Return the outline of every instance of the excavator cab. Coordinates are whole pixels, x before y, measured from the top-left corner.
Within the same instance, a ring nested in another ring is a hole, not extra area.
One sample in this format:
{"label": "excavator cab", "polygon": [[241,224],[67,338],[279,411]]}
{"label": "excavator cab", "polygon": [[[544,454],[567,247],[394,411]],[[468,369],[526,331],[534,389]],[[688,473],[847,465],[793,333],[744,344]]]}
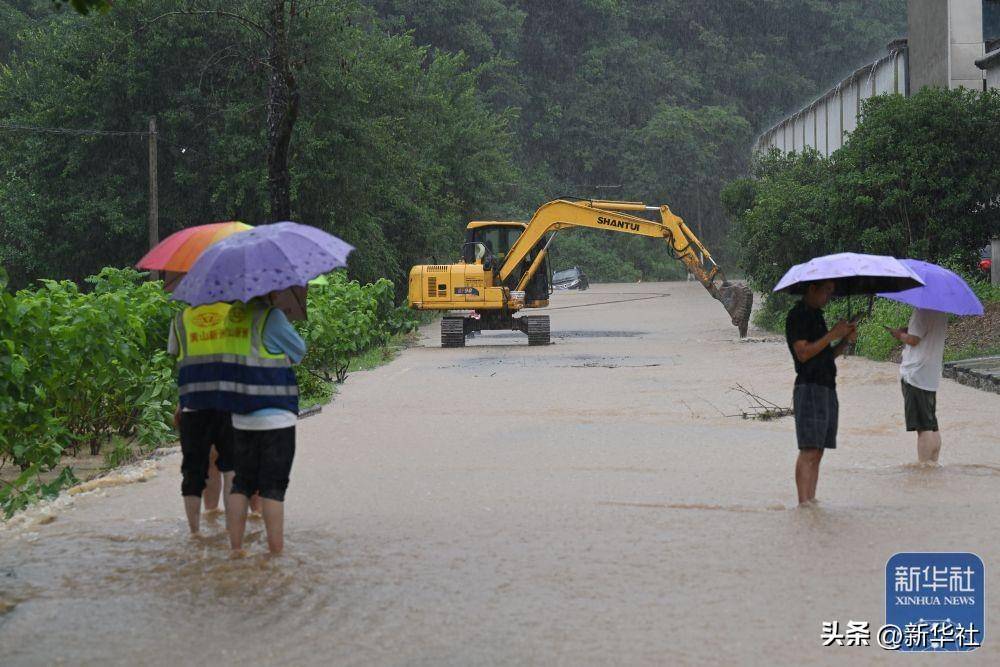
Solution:
{"label": "excavator cab", "polygon": [[[510,221],[475,221],[468,224],[463,249],[463,258],[466,263],[473,263],[476,259],[476,249],[478,244],[485,248],[483,263],[486,270],[498,270],[503,264],[510,250],[526,228],[526,223]],[[542,265],[525,287],[525,306],[530,307],[543,307],[547,305],[550,293],[550,273],[547,256]],[[511,286],[517,285],[524,272],[528,270],[540,249],[535,248],[525,256],[519,267],[508,280]]]}

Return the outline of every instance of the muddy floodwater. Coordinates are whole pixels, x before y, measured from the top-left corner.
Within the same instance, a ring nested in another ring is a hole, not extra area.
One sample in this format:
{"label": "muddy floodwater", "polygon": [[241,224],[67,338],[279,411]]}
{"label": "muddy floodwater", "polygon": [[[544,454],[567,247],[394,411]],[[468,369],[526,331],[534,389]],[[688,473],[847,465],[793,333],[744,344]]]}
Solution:
{"label": "muddy floodwater", "polygon": [[333,404],[299,424],[297,455],[287,502],[287,555],[268,560],[260,523],[251,525],[250,558],[229,561],[221,518],[209,519],[207,537],[197,542],[185,536],[177,455],[158,460],[148,481],[104,488],[30,512],[0,530],[0,663],[7,665],[95,664],[458,665],[487,664],[929,664],[934,656],[897,657],[877,647],[821,647],[823,621],[884,623],[884,567],[895,551],[973,551],[986,562],[986,630],[983,647],[963,657],[962,664],[999,664],[1000,647],[1000,530],[995,517],[1000,501],[1000,397],[944,380],[938,398],[944,445],[939,469],[915,466],[915,439],[904,431],[896,365],[853,358],[838,361],[841,414],[839,447],[824,458],[816,508],[796,509],[792,474],[796,451],[792,419],[763,423],[739,418],[750,402],[732,387],[737,383],[782,406],[791,404],[793,366],[783,341],[754,332],[741,342],[722,308],[695,283],[598,285],[586,292],[556,292],[552,301],[553,346],[529,349],[523,336],[497,333],[475,337],[465,349],[439,349],[436,326],[425,331],[423,342],[380,369],[351,375]]}

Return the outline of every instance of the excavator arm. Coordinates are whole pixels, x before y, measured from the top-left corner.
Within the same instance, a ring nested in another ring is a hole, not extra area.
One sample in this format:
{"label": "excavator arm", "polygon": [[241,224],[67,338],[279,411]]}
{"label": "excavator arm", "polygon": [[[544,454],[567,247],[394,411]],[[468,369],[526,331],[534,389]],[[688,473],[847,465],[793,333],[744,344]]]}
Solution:
{"label": "excavator arm", "polygon": [[[741,336],[746,336],[752,303],[752,293],[746,285],[729,282],[706,248],[682,220],[665,205],[657,207],[634,202],[618,202],[594,200],[575,201],[555,200],[540,207],[507,255],[498,272],[501,281],[506,282],[521,263],[542,241],[546,235],[563,229],[583,227],[665,239],[674,257],[683,263],[689,272],[725,307]],[[541,265],[552,239],[550,236],[519,280],[516,289],[523,290]],[[659,211],[660,221],[656,222],[630,213]]]}

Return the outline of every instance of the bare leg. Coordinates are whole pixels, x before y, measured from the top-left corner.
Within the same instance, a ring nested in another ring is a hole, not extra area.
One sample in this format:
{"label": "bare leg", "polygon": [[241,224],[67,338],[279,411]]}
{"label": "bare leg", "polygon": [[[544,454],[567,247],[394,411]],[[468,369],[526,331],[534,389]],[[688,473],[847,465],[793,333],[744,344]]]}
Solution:
{"label": "bare leg", "polygon": [[800,450],[795,469],[795,478],[798,494],[798,498],[800,505],[815,499],[816,488],[818,482],[819,466],[823,453],[823,449],[812,448]]}
{"label": "bare leg", "polygon": [[930,462],[935,463],[938,461],[941,445],[941,440],[940,433],[935,431],[918,431],[917,444],[919,462]]}
{"label": "bare leg", "polygon": [[229,494],[229,501],[227,509],[227,529],[229,533],[231,548],[233,552],[238,552],[242,551],[246,522],[246,515],[248,503],[248,498],[240,493]]}
{"label": "bare leg", "polygon": [[255,493],[250,499],[250,510],[251,514],[258,516],[260,515],[262,510],[261,499],[259,494]]}
{"label": "bare leg", "polygon": [[223,485],[223,503],[227,510],[228,510],[233,480],[235,475],[235,471],[230,471],[222,473]]}
{"label": "bare leg", "polygon": [[213,511],[218,509],[219,503],[219,498],[222,492],[222,477],[216,465],[217,453],[213,445],[211,452],[206,487],[203,494],[204,507],[206,511]]}
{"label": "bare leg", "polygon": [[824,453],[825,449],[816,449],[817,455],[813,464],[811,476],[810,497],[811,502],[816,500],[816,493],[818,482],[820,463]]}
{"label": "bare leg", "polygon": [[200,515],[202,499],[201,496],[183,496],[184,506],[189,527],[191,534],[198,534],[200,529]]}
{"label": "bare leg", "polygon": [[270,553],[276,555],[280,553],[283,549],[283,519],[284,515],[283,506],[283,502],[265,498],[261,500],[262,506],[262,511]]}

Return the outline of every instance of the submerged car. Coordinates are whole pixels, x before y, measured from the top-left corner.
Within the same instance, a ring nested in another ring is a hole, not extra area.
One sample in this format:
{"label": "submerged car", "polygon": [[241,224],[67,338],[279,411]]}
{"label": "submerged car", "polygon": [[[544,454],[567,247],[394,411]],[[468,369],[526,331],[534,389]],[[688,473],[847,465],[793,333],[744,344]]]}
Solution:
{"label": "submerged car", "polygon": [[558,289],[573,289],[586,290],[589,286],[589,279],[578,267],[574,267],[562,271],[558,271],[553,274],[552,283],[553,288]]}

